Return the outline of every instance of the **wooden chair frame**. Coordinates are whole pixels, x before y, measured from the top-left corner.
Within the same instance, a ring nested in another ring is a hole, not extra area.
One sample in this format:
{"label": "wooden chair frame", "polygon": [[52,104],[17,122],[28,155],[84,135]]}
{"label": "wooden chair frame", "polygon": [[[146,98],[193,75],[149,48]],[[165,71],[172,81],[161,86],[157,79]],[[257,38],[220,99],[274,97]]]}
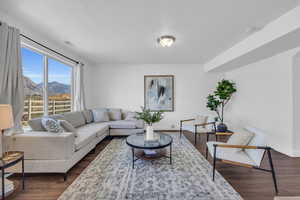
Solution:
{"label": "wooden chair frame", "polygon": [[[213,182],[215,178],[215,174],[216,162],[218,160],[224,163],[238,166],[250,168],[259,170],[267,172],[270,172],[272,175],[274,185],[276,194],[278,194],[278,190],[276,176],[273,164],[271,153],[271,148],[266,146],[255,146],[237,145],[218,144],[213,144],[214,149],[213,156]],[[264,153],[267,152],[269,163],[271,169],[266,169],[251,165],[227,160],[217,159],[216,157],[217,147],[226,148],[232,148],[251,149],[261,149],[265,150]]]}
{"label": "wooden chair frame", "polygon": [[[216,133],[216,123],[214,122],[209,122],[205,123],[199,124],[194,124],[195,142],[194,140],[195,146],[197,143],[197,133],[198,135],[197,130],[198,126],[200,126],[213,125],[214,127],[214,131],[208,132],[206,133],[210,133],[212,132]],[[182,136],[182,132],[183,134],[182,128],[183,122],[192,121],[196,120],[195,119],[195,118],[192,119],[180,120],[180,139]]]}

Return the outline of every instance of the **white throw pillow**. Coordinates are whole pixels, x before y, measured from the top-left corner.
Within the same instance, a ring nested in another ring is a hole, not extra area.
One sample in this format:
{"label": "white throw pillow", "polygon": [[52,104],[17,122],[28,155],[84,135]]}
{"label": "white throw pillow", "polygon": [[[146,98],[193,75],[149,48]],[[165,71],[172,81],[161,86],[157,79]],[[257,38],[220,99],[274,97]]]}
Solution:
{"label": "white throw pillow", "polygon": [[[238,132],[237,132],[230,136],[230,137],[227,142],[227,144],[232,145],[247,145],[251,140],[254,136],[254,133],[253,133],[246,131],[242,130]],[[236,151],[239,151],[243,149],[235,148]]]}
{"label": "white throw pillow", "polygon": [[107,109],[103,108],[97,108],[99,109],[94,109],[92,110],[94,121],[95,122],[105,122],[109,121],[109,117]]}
{"label": "white throw pillow", "polygon": [[[195,124],[203,124],[207,123],[208,117],[209,116],[197,115],[195,118]],[[205,128],[205,124],[203,127]]]}
{"label": "white throw pillow", "polygon": [[76,129],[72,124],[65,120],[58,120],[58,121],[60,125],[64,130],[66,132],[70,132],[74,133],[75,137],[78,137],[78,134]]}
{"label": "white throw pillow", "polygon": [[48,132],[57,133],[62,133],[64,130],[60,125],[58,121],[54,119],[47,117],[43,117],[41,121],[42,123],[43,128],[47,130]]}
{"label": "white throw pillow", "polygon": [[138,115],[134,112],[128,112],[127,111],[126,116],[124,120],[129,121],[133,121],[138,119],[134,118]]}

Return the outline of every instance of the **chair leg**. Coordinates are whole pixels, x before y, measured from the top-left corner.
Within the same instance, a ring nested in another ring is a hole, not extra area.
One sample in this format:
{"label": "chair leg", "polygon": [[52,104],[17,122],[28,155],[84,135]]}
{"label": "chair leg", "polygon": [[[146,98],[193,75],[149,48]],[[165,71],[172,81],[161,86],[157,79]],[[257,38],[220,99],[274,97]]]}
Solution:
{"label": "chair leg", "polygon": [[214,146],[214,151],[213,164],[213,182],[215,179],[215,173],[216,159],[216,146]]}
{"label": "chair leg", "polygon": [[195,126],[194,128],[195,134],[194,132],[195,136],[195,147],[197,143],[197,126]]}
{"label": "chair leg", "polygon": [[68,180],[67,179],[67,172],[63,174],[64,181]]}
{"label": "chair leg", "polygon": [[206,160],[208,157],[208,150],[207,143],[209,140],[209,134],[207,132],[206,145]]}
{"label": "chair leg", "polygon": [[182,136],[182,122],[180,120],[180,139]]}
{"label": "chair leg", "polygon": [[270,149],[267,150],[269,161],[269,162],[271,169],[272,176],[274,184],[276,194],[278,194],[278,190],[276,177],[274,168],[272,159]]}
{"label": "chair leg", "polygon": [[95,154],[96,150],[96,147],[90,151],[91,154]]}

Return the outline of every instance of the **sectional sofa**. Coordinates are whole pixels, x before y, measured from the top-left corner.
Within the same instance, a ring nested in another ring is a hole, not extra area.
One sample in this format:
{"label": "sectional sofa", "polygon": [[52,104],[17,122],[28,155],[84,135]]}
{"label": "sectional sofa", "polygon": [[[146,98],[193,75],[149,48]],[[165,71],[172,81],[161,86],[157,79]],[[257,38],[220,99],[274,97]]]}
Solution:
{"label": "sectional sofa", "polygon": [[11,148],[14,150],[25,151],[25,173],[63,173],[66,179],[67,171],[71,168],[88,153],[94,149],[98,143],[108,136],[115,136],[135,134],[144,131],[144,123],[141,121],[133,119],[125,121],[128,111],[121,110],[122,114],[122,119],[120,120],[100,122],[94,122],[92,110],[84,110],[86,111],[81,111],[66,113],[59,115],[49,116],[54,119],[62,119],[67,121],[75,127],[75,132],[54,133],[48,132],[44,129],[41,123],[41,118],[37,118],[29,121],[32,130],[13,136],[11,144]]}

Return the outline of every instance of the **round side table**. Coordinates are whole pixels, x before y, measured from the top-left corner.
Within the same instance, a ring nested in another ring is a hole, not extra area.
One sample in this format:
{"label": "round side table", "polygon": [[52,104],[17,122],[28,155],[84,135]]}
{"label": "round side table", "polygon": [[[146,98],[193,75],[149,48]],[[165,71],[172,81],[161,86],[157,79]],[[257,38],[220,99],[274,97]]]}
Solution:
{"label": "round side table", "polygon": [[4,153],[3,159],[0,159],[0,167],[2,178],[2,200],[6,199],[5,198],[5,169],[6,169],[15,165],[20,162],[22,163],[22,187],[23,191],[25,188],[25,184],[24,167],[24,152],[18,151],[11,151]]}

